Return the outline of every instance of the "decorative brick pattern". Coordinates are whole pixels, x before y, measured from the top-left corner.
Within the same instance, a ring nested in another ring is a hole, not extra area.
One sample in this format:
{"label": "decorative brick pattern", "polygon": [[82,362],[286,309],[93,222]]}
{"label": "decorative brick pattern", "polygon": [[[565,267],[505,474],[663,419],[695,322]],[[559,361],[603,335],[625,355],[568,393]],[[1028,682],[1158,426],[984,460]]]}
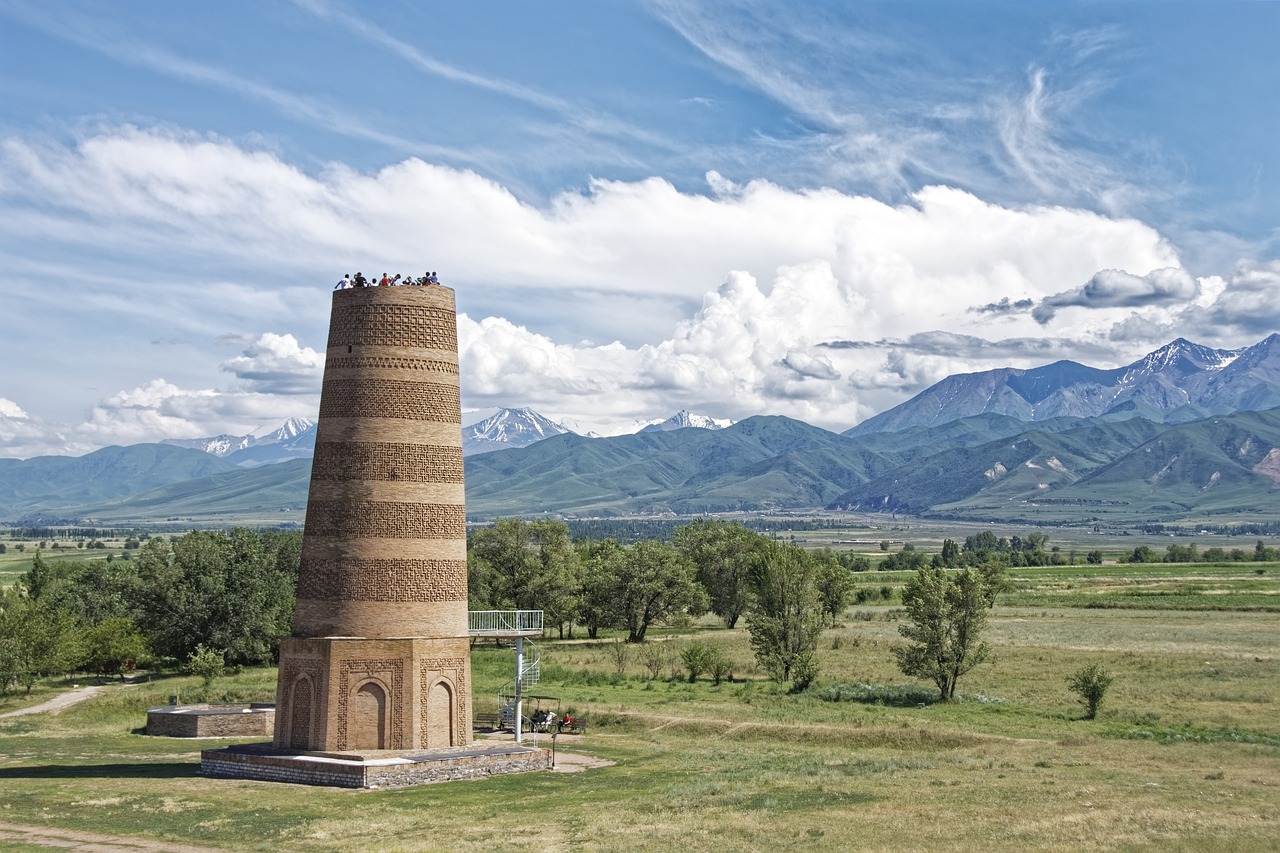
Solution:
{"label": "decorative brick pattern", "polygon": [[384,748],[391,749],[404,749],[404,724],[401,706],[404,695],[403,675],[404,661],[396,659],[380,659],[376,660],[349,660],[340,662],[337,717],[338,750],[349,749],[349,704],[352,684],[367,679],[377,679],[388,687],[387,701],[390,707],[391,723],[388,741]]}
{"label": "decorative brick pattern", "polygon": [[[286,656],[281,662],[278,680],[283,689],[279,736],[293,748],[308,749],[313,747],[315,711],[322,702],[320,698],[324,682],[325,662],[322,658]],[[310,683],[310,689],[303,701],[309,706],[304,709],[299,708],[298,684],[304,679]],[[288,731],[282,731],[287,725]]]}
{"label": "decorative brick pattern", "polygon": [[462,448],[417,444],[382,442],[325,442],[316,445],[312,466],[312,481],[399,481],[423,483],[463,483],[463,467]]}
{"label": "decorative brick pattern", "polygon": [[299,575],[297,598],[331,601],[442,602],[467,600],[467,564],[463,560],[373,558],[343,560],[308,560]]}
{"label": "decorative brick pattern", "polygon": [[306,536],[358,538],[465,539],[465,508],[461,505],[435,504],[404,502],[342,502],[311,500],[308,504],[306,520]]}
{"label": "decorative brick pattern", "polygon": [[[470,735],[470,716],[467,699],[470,695],[470,687],[465,681],[469,663],[466,659],[455,657],[447,658],[428,658],[422,662],[420,688],[422,697],[428,697],[431,686],[438,680],[443,680],[449,684],[453,691],[454,701],[455,745],[462,745],[468,742]],[[427,704],[423,702],[420,708],[420,730],[425,734],[429,729]]]}
{"label": "decorative brick pattern", "polygon": [[425,382],[414,382],[364,377],[328,379],[323,384],[319,418],[360,418],[365,417],[396,418],[454,424],[460,424],[461,416],[459,392],[456,385]]}
{"label": "decorative brick pattern", "polygon": [[328,343],[329,347],[356,345],[363,346],[395,346],[457,351],[456,314],[452,311],[434,307],[397,304],[350,304],[335,308],[332,315]]}
{"label": "decorative brick pattern", "polygon": [[459,375],[459,366],[455,363],[441,360],[383,356],[333,356],[326,360],[326,370],[331,369],[339,370],[354,369],[358,370],[371,369],[420,370],[445,373],[455,376]]}

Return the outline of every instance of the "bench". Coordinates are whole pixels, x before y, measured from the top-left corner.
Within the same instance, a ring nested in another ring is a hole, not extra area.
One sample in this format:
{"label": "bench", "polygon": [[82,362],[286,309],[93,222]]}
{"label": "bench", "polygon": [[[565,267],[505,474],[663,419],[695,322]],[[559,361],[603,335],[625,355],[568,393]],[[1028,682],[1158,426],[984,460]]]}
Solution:
{"label": "bench", "polygon": [[571,723],[559,722],[558,730],[560,733],[585,734],[587,729],[587,721],[575,718]]}
{"label": "bench", "polygon": [[474,714],[473,729],[483,729],[491,731],[495,731],[501,729],[499,712],[491,713],[478,713]]}

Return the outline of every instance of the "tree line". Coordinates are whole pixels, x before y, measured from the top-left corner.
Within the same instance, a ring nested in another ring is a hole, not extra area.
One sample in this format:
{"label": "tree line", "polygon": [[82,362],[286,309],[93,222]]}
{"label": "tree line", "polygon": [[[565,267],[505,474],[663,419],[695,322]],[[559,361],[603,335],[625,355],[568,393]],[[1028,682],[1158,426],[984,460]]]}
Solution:
{"label": "tree line", "polygon": [[0,597],[0,692],[33,685],[40,676],[73,671],[119,674],[146,658],[185,663],[199,648],[216,649],[226,664],[262,664],[278,659],[279,639],[290,632],[302,534],[235,530],[227,532],[198,531],[170,539],[154,537],[139,546],[131,560],[72,560],[49,562],[36,552],[31,569]]}
{"label": "tree line", "polygon": [[[821,633],[851,603],[876,597],[856,595],[855,573],[871,568],[867,557],[782,543],[736,522],[703,519],[674,528],[669,541],[572,540],[566,523],[508,517],[471,533],[468,543],[469,607],[474,610],[507,609],[543,610],[547,626],[564,639],[580,631],[596,639],[604,629],[624,631],[627,644],[643,644],[653,625],[674,624],[712,612],[728,630],[744,622],[760,669],[799,692],[819,674],[815,653]],[[73,671],[121,673],[142,659],[179,664],[215,652],[225,664],[263,664],[278,659],[279,640],[290,632],[302,534],[237,529],[226,532],[201,531],[140,542],[131,560],[46,561],[37,552],[31,569],[0,598],[0,691],[31,685],[42,675]],[[1044,539],[1034,534],[1026,540],[995,540],[994,552],[1006,557],[984,559],[986,538],[944,543],[943,553],[929,558],[908,549],[916,572],[901,594],[909,622],[900,629],[907,643],[896,652],[902,671],[935,681],[944,699],[952,697],[956,679],[988,655],[979,639],[1010,554],[1043,551]]]}

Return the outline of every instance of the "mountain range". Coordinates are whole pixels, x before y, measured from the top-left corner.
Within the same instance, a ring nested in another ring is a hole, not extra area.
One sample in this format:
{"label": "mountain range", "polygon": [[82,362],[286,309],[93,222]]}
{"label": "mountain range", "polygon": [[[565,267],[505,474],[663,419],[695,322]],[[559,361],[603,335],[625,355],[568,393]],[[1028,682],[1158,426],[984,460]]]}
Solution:
{"label": "mountain range", "polygon": [[189,439],[164,439],[159,444],[199,450],[228,461],[237,466],[253,467],[313,456],[316,433],[316,423],[308,419],[290,418],[280,427],[262,436],[257,436],[252,433],[238,436],[226,434],[205,438]]}
{"label": "mountain range", "polygon": [[[501,410],[471,425],[473,449],[527,441],[524,447],[473,451],[465,460],[469,516],[556,514],[581,516],[829,509],[935,515],[976,519],[1086,523],[1226,517],[1251,520],[1280,518],[1280,336],[1274,335],[1250,348],[1215,350],[1179,339],[1128,366],[1107,371],[1065,361],[1029,370],[1008,368],[946,378],[899,406],[841,434],[783,417],[758,416],[713,429],[686,412],[634,434],[601,438],[578,435],[528,409]],[[47,521],[92,518],[108,521],[294,512],[305,508],[309,466],[305,435],[314,446],[314,425],[289,437],[261,443],[261,450],[303,442],[290,462],[252,467],[251,445],[218,456],[195,448],[160,445],[109,448],[84,456],[0,461],[0,518]]]}
{"label": "mountain range", "polygon": [[1164,423],[1182,423],[1242,410],[1263,410],[1280,406],[1280,335],[1274,334],[1255,345],[1237,350],[1212,349],[1179,338],[1129,365],[1105,371],[1067,360],[1031,369],[1000,368],[983,372],[949,376],[904,403],[872,417],[846,432],[848,436],[936,425],[986,412],[1005,415],[1032,423],[1059,417],[1143,418]]}

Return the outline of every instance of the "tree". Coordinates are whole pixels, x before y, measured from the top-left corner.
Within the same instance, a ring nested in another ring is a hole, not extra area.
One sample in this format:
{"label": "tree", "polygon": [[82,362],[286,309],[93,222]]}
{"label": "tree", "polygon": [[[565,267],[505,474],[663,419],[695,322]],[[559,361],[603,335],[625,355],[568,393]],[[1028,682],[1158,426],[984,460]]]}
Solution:
{"label": "tree", "polygon": [[1068,677],[1067,682],[1070,689],[1079,695],[1086,708],[1085,719],[1095,719],[1099,707],[1113,680],[1113,676],[1097,662],[1083,666]]}
{"label": "tree", "polygon": [[1161,558],[1156,553],[1153,549],[1146,545],[1142,545],[1135,548],[1129,558],[1129,563],[1147,563],[1160,562]]}
{"label": "tree", "polygon": [[956,680],[990,657],[990,648],[980,638],[1002,580],[998,569],[979,570],[967,568],[951,575],[940,567],[921,568],[905,585],[902,595],[909,622],[898,629],[909,642],[893,650],[901,671],[910,676],[931,679],[938,687],[943,701],[954,699]]}
{"label": "tree", "polygon": [[815,578],[816,590],[823,613],[830,616],[832,627],[835,627],[839,615],[848,606],[853,593],[854,585],[853,574],[833,557],[816,554],[812,556],[817,562],[817,569]]}
{"label": "tree", "polygon": [[123,681],[124,672],[147,654],[147,645],[144,637],[132,620],[121,617],[111,617],[86,629],[83,638],[84,654],[81,665],[87,670],[99,673],[111,673],[120,675]]}
{"label": "tree", "polygon": [[244,528],[228,532],[193,531],[170,543],[154,537],[141,547],[136,561],[139,581],[138,622],[157,654],[184,660],[200,645],[223,650],[232,663],[265,663],[277,656],[279,639],[290,631],[296,584],[298,550],[291,538],[300,534],[260,535]]}
{"label": "tree", "polygon": [[0,605],[0,694],[19,684],[29,693],[40,676],[71,670],[79,656],[79,646],[75,620],[69,615],[53,609],[43,602],[25,597],[17,589],[5,589]]}
{"label": "tree", "polygon": [[748,578],[752,566],[760,560],[768,538],[737,523],[718,520],[699,520],[675,529],[672,540],[674,545],[697,566],[697,578],[708,594],[710,611],[723,618],[726,627],[732,629],[750,604]]}
{"label": "tree", "polygon": [[628,632],[627,642],[642,642],[649,627],[653,624],[681,612],[694,614],[706,611],[706,595],[696,581],[694,566],[673,546],[659,541],[641,541],[629,547],[619,565],[616,592],[619,619]]}
{"label": "tree", "polygon": [[475,571],[488,591],[486,606],[500,609],[543,610],[549,623],[557,625],[561,638],[576,615],[578,600],[577,556],[570,541],[567,524],[550,520],[527,521],[521,518],[500,518],[490,527],[476,531],[471,540],[471,560],[479,561]]}
{"label": "tree", "polygon": [[811,557],[796,545],[771,543],[764,559],[754,567],[750,578],[754,603],[747,617],[751,646],[758,662],[778,682],[792,681],[796,692],[806,688],[817,677],[817,666],[814,654],[825,623],[816,582],[816,567]]}
{"label": "tree", "polygon": [[582,542],[577,545],[578,557],[579,596],[578,621],[586,627],[589,638],[596,639],[600,628],[614,624],[618,621],[617,584],[621,564],[627,551],[612,538],[596,542]]}

